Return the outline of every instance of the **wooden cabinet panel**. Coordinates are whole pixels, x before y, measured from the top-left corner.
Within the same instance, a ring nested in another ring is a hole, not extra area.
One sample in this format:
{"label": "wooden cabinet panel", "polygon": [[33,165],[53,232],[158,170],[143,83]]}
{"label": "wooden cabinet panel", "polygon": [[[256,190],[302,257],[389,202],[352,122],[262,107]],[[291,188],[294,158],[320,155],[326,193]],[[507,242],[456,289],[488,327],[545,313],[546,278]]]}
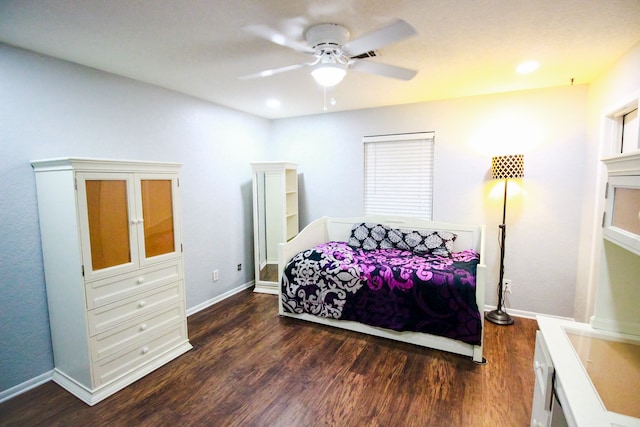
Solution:
{"label": "wooden cabinet panel", "polygon": [[131,262],[131,254],[129,242],[129,216],[127,198],[127,182],[123,180],[86,180],[87,210],[90,248],[92,264],[92,269],[97,270]]}
{"label": "wooden cabinet panel", "polygon": [[[615,188],[613,198],[612,226],[625,230],[640,237],[640,187],[638,188]],[[638,185],[640,185],[640,176],[638,179]]]}
{"label": "wooden cabinet panel", "polygon": [[184,307],[178,302],[161,307],[159,310],[151,311],[143,316],[131,320],[107,331],[92,338],[93,343],[92,348],[92,358],[93,362],[103,359],[120,350],[132,344],[138,343],[142,339],[149,335],[165,329],[169,325],[183,322],[185,318]]}
{"label": "wooden cabinet panel", "polygon": [[100,386],[110,381],[117,379],[117,377],[126,373],[150,361],[154,358],[160,356],[165,352],[177,347],[187,339],[185,322],[174,325],[169,328],[160,335],[151,336],[127,348],[111,357],[108,357],[99,361],[94,364],[94,381],[96,386]]}
{"label": "wooden cabinet panel", "polygon": [[176,282],[160,288],[154,289],[142,294],[138,295],[97,308],[88,312],[88,331],[90,336],[100,333],[123,323],[135,317],[142,316],[158,307],[175,301],[179,301],[182,287],[180,282]]}
{"label": "wooden cabinet panel", "polygon": [[182,264],[175,260],[169,262],[146,268],[139,269],[134,272],[128,273],[86,283],[86,290],[87,308],[90,309],[108,304],[112,302],[120,300],[136,294],[145,293],[152,289],[180,280],[182,276]]}
{"label": "wooden cabinet panel", "polygon": [[158,180],[142,179],[141,184],[142,210],[143,217],[145,253],[147,258],[170,253],[175,252],[175,246],[174,241],[175,237],[174,228],[172,186],[171,180]]}

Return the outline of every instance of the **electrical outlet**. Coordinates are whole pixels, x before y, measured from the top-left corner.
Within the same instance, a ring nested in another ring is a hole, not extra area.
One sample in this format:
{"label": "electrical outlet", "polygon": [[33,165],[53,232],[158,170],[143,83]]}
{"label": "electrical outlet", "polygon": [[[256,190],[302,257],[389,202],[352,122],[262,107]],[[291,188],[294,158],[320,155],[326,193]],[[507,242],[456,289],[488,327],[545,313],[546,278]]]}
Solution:
{"label": "electrical outlet", "polygon": [[237,271],[241,271],[242,269],[242,264],[240,263],[238,264],[237,265]]}
{"label": "electrical outlet", "polygon": [[219,279],[219,273],[218,269],[214,269],[212,275],[213,281],[218,281]]}
{"label": "electrical outlet", "polygon": [[512,283],[510,279],[503,279],[503,292],[506,293],[512,293],[511,287],[511,283]]}

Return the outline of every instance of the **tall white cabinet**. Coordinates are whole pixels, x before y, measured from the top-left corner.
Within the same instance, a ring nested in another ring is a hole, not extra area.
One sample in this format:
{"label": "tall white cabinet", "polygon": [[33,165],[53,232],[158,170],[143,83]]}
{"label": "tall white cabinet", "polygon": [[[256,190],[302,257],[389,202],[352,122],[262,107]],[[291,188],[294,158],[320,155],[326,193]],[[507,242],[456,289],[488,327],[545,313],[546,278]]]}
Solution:
{"label": "tall white cabinet", "polygon": [[55,365],[53,380],[89,405],[95,404],[192,348],[188,340],[185,309],[178,172],[180,164],[74,158],[59,158],[31,162],[35,172],[46,285]]}
{"label": "tall white cabinet", "polygon": [[258,292],[278,294],[278,287],[277,269],[278,263],[278,244],[290,240],[298,234],[299,228],[298,201],[297,164],[289,162],[279,162],[261,162],[251,163],[253,171],[254,230],[255,286],[254,290]]}
{"label": "tall white cabinet", "polygon": [[590,323],[595,328],[632,334],[640,336],[640,164],[640,150],[637,151],[613,156],[602,159],[607,168],[608,179],[605,214],[603,220],[603,237],[599,277],[594,314]]}

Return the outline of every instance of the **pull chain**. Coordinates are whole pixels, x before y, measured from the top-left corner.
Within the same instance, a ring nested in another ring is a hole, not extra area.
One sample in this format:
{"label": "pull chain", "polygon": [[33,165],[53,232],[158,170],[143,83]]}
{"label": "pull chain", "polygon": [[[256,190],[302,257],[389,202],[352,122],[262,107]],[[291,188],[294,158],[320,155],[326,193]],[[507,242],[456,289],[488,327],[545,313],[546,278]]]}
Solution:
{"label": "pull chain", "polygon": [[323,86],[323,111],[324,113],[328,112],[328,109],[326,103],[326,86]]}

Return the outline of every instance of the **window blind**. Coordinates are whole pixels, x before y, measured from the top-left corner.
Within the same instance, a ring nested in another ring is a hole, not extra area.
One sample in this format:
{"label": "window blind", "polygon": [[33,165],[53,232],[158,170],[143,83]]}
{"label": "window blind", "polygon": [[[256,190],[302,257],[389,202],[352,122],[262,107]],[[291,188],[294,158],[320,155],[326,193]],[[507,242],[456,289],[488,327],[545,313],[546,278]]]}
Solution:
{"label": "window blind", "polygon": [[374,214],[414,216],[432,220],[433,178],[434,152],[434,131],[417,133],[374,136],[363,137],[364,147],[364,212],[366,216]]}

